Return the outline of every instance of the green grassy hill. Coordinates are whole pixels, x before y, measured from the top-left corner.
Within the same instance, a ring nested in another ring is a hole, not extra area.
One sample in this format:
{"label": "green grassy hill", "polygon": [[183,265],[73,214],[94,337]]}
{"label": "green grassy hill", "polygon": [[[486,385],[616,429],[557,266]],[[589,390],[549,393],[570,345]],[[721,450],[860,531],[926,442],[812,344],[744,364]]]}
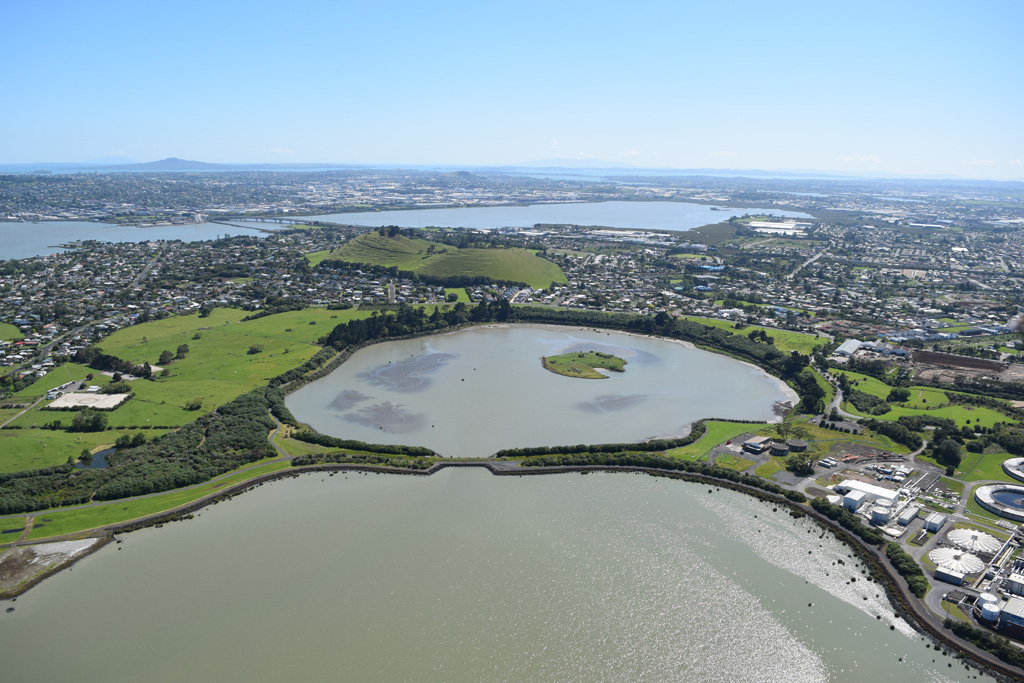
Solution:
{"label": "green grassy hill", "polygon": [[486,276],[498,280],[525,282],[535,288],[545,288],[552,282],[563,283],[567,281],[560,268],[555,264],[529,250],[518,248],[481,249],[477,248],[460,249],[453,246],[403,236],[385,237],[376,232],[370,232],[357,237],[326,255],[321,252],[310,255],[314,264],[327,259],[397,268],[431,276]]}

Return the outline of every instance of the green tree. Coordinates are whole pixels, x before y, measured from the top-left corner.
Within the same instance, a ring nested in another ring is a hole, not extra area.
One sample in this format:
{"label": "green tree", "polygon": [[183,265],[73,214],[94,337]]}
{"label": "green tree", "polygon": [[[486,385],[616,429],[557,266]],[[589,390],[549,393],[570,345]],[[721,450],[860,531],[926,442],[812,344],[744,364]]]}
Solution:
{"label": "green tree", "polygon": [[168,350],[166,350],[161,353],[158,362],[161,365],[166,365],[172,362],[174,358],[174,354]]}

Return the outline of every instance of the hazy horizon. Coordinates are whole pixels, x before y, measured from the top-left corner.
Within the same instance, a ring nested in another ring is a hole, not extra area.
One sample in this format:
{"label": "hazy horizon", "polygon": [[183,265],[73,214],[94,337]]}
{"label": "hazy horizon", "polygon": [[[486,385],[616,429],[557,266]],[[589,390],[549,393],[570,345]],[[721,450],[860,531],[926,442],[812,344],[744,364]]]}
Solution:
{"label": "hazy horizon", "polygon": [[11,99],[0,115],[5,137],[0,163],[9,165],[117,158],[151,161],[172,157],[222,164],[310,164],[422,166],[512,166],[553,159],[657,169],[733,169],[1011,180],[1024,179],[1024,94],[1016,84],[1024,50],[1015,33],[1024,18],[1024,4],[1009,2],[904,4],[865,2],[851,8],[796,1],[779,6],[741,2],[724,8],[648,2],[628,8],[610,3],[517,4],[515,13],[474,3],[395,3],[386,8],[317,2],[281,5],[267,2],[205,4],[187,0],[168,7],[111,2],[38,6],[8,3],[0,9],[0,20],[9,27],[8,52],[20,58],[0,79]]}

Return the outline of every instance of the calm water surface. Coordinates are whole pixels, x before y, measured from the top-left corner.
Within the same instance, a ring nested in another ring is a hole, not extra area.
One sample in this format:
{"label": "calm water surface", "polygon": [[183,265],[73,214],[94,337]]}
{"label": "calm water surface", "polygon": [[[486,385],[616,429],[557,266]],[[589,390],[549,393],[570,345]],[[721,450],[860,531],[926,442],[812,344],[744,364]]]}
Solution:
{"label": "calm water surface", "polygon": [[[0,222],[0,259],[18,259],[64,252],[58,245],[81,240],[95,240],[111,242],[138,242],[154,240],[181,240],[186,242],[209,240],[229,235],[262,235],[266,234],[253,229],[206,223],[141,228],[83,221],[45,221],[37,223]],[[265,228],[278,227],[273,224],[266,224]]]}
{"label": "calm water surface", "polygon": [[500,478],[479,470],[446,470],[431,477],[312,474],[276,483],[206,510],[194,520],[127,535],[122,546],[110,546],[17,599],[15,614],[0,614],[0,648],[4,681],[149,682],[212,681],[781,681],[803,683],[830,681],[961,681],[971,677],[900,622],[842,545],[813,526],[746,496],[692,484],[637,475],[603,474]]}
{"label": "calm water surface", "polygon": [[[484,457],[504,448],[561,444],[632,442],[687,433],[691,422],[705,417],[774,420],[776,402],[796,399],[781,382],[750,365],[673,342],[616,332],[528,325],[474,327],[449,334],[378,344],[360,350],[330,375],[304,387],[287,397],[286,404],[298,419],[325,433],[366,442],[424,445],[450,457]],[[542,368],[541,357],[581,350],[600,350],[627,360],[624,373],[609,373],[606,379],[581,379],[558,375]]]}
{"label": "calm water surface", "polygon": [[749,213],[771,213],[777,216],[811,218],[808,214],[777,209],[726,208],[718,212],[708,205],[680,202],[633,202],[614,201],[593,203],[542,204],[526,206],[478,207],[333,214],[312,216],[308,219],[376,227],[393,224],[407,229],[431,226],[477,228],[528,227],[540,223],[585,225],[651,230],[684,231]]}

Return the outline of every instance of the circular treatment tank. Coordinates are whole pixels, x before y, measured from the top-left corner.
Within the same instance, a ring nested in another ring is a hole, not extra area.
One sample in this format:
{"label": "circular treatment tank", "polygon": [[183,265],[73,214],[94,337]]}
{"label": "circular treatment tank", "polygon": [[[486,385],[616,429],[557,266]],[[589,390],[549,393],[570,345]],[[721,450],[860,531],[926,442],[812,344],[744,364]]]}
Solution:
{"label": "circular treatment tank", "polygon": [[962,549],[970,552],[995,553],[1002,546],[1002,542],[993,536],[983,532],[971,529],[953,529],[947,536],[948,540]]}
{"label": "circular treatment tank", "polygon": [[981,559],[974,555],[954,548],[943,547],[933,550],[928,553],[928,558],[938,566],[947,570],[952,570],[970,574],[980,572],[986,565]]}
{"label": "circular treatment tank", "polygon": [[1015,457],[1003,461],[1002,468],[1005,473],[1017,480],[1024,481],[1024,457]]}
{"label": "circular treatment tank", "polygon": [[985,509],[1002,517],[1024,523],[1024,486],[1009,484],[992,484],[978,487],[974,493],[976,501]]}

